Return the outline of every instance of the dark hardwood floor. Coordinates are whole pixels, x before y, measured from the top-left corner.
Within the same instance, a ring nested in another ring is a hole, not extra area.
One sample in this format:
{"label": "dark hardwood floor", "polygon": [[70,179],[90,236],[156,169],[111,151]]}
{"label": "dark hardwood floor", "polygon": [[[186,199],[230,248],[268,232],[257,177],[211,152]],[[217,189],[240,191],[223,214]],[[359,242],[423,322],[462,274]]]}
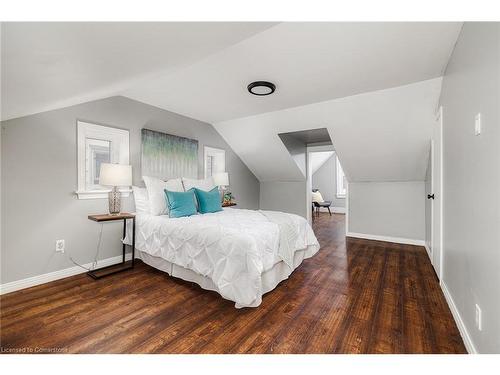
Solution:
{"label": "dark hardwood floor", "polygon": [[233,302],[224,300],[216,293],[203,290],[196,285],[173,278],[140,262],[135,269],[95,281],[83,274],[1,296],[0,344],[4,353],[14,348],[27,348],[34,351],[45,351],[87,353],[418,353],[466,353],[465,348],[425,251],[423,247],[345,238],[344,215],[321,214],[314,224],[314,229],[322,247],[316,256],[305,261],[291,276],[274,290],[264,296],[262,306],[236,310]]}

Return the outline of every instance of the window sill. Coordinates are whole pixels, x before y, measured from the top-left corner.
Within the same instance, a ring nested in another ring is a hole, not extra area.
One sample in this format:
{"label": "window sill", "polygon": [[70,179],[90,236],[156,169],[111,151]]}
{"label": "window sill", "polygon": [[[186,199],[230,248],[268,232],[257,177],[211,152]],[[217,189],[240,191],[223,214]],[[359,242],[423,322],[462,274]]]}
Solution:
{"label": "window sill", "polygon": [[[103,190],[81,191],[75,191],[75,193],[77,197],[77,199],[107,199],[108,197],[108,193],[111,192],[111,189],[107,190]],[[122,197],[128,197],[132,191],[131,189],[119,189],[122,195]]]}
{"label": "window sill", "polygon": [[346,197],[346,195],[336,195],[336,198],[339,199],[345,199]]}

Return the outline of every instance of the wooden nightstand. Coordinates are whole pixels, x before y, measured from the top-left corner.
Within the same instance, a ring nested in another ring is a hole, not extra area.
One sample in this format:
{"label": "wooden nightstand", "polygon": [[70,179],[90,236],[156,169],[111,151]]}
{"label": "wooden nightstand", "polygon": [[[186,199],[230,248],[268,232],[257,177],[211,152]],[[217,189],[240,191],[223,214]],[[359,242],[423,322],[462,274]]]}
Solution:
{"label": "wooden nightstand", "polygon": [[106,276],[130,269],[134,268],[135,244],[135,214],[125,213],[121,213],[116,215],[106,214],[89,215],[87,219],[98,222],[107,222],[112,221],[123,220],[123,238],[127,237],[126,236],[126,223],[127,219],[132,219],[133,224],[132,233],[132,257],[131,261],[125,261],[126,244],[123,242],[122,251],[123,255],[122,258],[122,262],[117,264],[96,269],[87,272],[88,275],[94,279],[99,279]]}
{"label": "wooden nightstand", "polygon": [[233,202],[229,203],[224,203],[223,202],[222,207],[229,207],[236,206],[237,204]]}

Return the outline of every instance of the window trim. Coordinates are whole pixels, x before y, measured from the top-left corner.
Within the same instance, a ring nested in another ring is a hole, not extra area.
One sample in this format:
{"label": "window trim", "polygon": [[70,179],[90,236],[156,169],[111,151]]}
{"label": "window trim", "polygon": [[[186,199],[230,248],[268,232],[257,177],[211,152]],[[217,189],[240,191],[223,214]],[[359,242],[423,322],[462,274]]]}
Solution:
{"label": "window trim", "polygon": [[225,156],[226,151],[223,149],[216,148],[207,146],[204,146],[204,178],[208,178],[209,177],[208,172],[208,163],[207,159],[209,156],[212,157],[219,157],[223,162],[223,167],[221,171],[219,172],[225,172],[226,170],[225,166],[226,160],[226,154]]}
{"label": "window trim", "polygon": [[[111,161],[116,163],[129,165],[129,131],[127,130],[77,120],[77,189],[75,193],[78,199],[106,199],[111,189],[87,189],[86,181],[86,171],[87,167],[86,156],[86,139],[89,138],[108,141],[117,146],[112,148],[110,157]],[[119,189],[124,197],[130,196],[131,189],[128,187]]]}
{"label": "window trim", "polygon": [[344,186],[344,182],[346,178],[342,167],[339,160],[338,156],[335,153],[336,163],[336,197],[339,198],[345,199],[347,194],[347,186]]}

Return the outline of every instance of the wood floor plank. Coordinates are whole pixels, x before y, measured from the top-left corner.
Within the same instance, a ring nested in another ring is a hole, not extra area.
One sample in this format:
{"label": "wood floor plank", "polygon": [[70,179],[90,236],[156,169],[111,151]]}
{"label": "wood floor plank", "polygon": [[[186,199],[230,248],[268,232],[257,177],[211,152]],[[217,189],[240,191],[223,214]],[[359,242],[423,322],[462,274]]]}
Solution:
{"label": "wood floor plank", "polygon": [[292,275],[263,297],[262,304],[256,308],[235,309],[233,303],[194,284],[171,277],[138,261],[134,269],[96,281],[83,274],[0,296],[0,345],[3,349],[28,347],[58,348],[71,353],[466,353],[465,348],[424,248],[420,247],[345,237],[344,215],[322,213],[314,220],[313,228],[321,246],[320,252],[303,263]]}
{"label": "wood floor plank", "polygon": [[[36,327],[38,319],[42,320],[46,322],[53,320],[59,320],[64,318],[67,312],[73,317],[76,312],[80,311],[90,305],[106,306],[104,302],[115,299],[119,297],[126,297],[127,293],[131,293],[139,289],[152,283],[153,278],[137,273],[129,278],[113,283],[111,276],[107,283],[101,283],[86,290],[79,290],[74,293],[61,296],[61,298],[52,302],[39,302],[35,305],[18,312],[16,314],[5,317],[5,322],[2,327],[5,333],[8,331],[12,324],[18,325],[24,322],[27,328]],[[96,294],[95,286],[98,286],[100,293]]]}

